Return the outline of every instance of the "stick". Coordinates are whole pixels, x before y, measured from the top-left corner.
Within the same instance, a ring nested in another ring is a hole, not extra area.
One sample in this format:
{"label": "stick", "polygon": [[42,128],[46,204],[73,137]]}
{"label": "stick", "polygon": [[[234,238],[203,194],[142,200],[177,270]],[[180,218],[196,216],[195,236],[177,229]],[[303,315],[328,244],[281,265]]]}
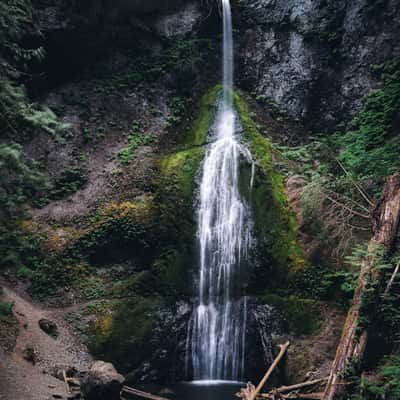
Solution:
{"label": "stick", "polygon": [[280,351],[278,355],[275,359],[266,373],[260,382],[255,390],[250,396],[249,400],[254,400],[265,384],[278,364],[280,360],[281,360],[290,344],[290,342],[289,341],[282,345],[279,345],[280,349]]}
{"label": "stick", "polygon": [[153,400],[168,400],[168,399],[158,396],[142,391],[127,386],[123,386],[121,393],[126,392],[126,393],[131,394],[148,399]]}
{"label": "stick", "polygon": [[62,373],[64,381],[67,394],[70,394],[70,390],[67,377],[66,375],[66,371],[64,369]]}

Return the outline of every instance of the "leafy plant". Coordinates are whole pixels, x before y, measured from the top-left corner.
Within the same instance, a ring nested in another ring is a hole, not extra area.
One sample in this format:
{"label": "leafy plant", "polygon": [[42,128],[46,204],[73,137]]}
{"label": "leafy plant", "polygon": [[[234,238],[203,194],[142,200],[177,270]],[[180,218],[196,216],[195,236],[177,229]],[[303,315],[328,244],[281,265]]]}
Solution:
{"label": "leafy plant", "polygon": [[128,146],[124,148],[118,153],[118,157],[120,161],[123,165],[128,165],[133,158],[137,149],[142,146],[151,144],[155,143],[157,139],[155,135],[147,134],[143,133],[139,121],[133,121],[131,130],[128,137]]}

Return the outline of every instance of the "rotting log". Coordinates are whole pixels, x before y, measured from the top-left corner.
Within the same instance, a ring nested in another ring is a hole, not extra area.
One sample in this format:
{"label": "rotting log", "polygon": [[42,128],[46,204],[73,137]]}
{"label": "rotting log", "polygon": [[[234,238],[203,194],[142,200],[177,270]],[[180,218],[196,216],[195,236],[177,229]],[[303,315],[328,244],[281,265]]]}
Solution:
{"label": "rotting log", "polygon": [[386,253],[390,253],[394,242],[399,224],[400,210],[400,173],[396,173],[388,178],[384,190],[383,195],[377,204],[372,214],[372,224],[373,236],[368,246],[368,252],[362,263],[360,270],[357,287],[354,294],[353,300],[346,319],[341,337],[322,399],[325,400],[332,400],[337,396],[342,394],[345,390],[345,385],[343,385],[343,376],[350,362],[358,363],[362,360],[368,339],[368,333],[366,329],[359,326],[359,320],[361,308],[368,283],[379,283],[381,279],[381,273],[377,267],[377,247],[383,247]]}

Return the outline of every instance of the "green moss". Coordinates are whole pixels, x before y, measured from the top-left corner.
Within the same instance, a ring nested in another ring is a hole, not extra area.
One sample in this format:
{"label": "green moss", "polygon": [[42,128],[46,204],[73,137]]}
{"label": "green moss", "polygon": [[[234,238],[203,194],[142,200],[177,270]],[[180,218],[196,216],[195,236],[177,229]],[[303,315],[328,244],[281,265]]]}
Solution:
{"label": "green moss", "polygon": [[180,143],[180,148],[185,149],[192,148],[198,146],[202,146],[206,144],[209,130],[213,122],[214,117],[216,109],[216,102],[221,90],[222,86],[220,85],[216,85],[205,94],[201,99],[199,115],[198,116],[191,127],[188,130],[184,136],[182,143]]}
{"label": "green moss", "polygon": [[254,184],[249,198],[252,208],[253,216],[260,255],[272,266],[272,270],[263,270],[271,284],[275,284],[286,279],[288,275],[302,271],[307,265],[303,250],[298,240],[298,226],[294,213],[290,207],[286,194],[284,184],[284,177],[275,170],[272,155],[272,148],[268,139],[260,134],[256,124],[251,117],[251,113],[245,101],[239,94],[235,92],[234,99],[244,133],[244,137],[257,164],[254,179]]}

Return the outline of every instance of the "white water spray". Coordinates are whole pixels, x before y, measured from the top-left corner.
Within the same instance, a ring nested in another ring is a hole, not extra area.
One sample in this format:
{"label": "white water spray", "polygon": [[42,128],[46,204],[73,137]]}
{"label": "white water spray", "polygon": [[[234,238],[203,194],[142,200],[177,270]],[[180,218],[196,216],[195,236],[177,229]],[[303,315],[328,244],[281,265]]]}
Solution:
{"label": "white water spray", "polygon": [[199,303],[194,313],[191,323],[189,340],[194,379],[199,380],[233,380],[242,378],[244,363],[246,319],[246,299],[242,294],[240,274],[242,266],[246,263],[252,239],[252,227],[251,214],[248,206],[239,193],[239,165],[241,157],[251,163],[251,156],[248,150],[240,141],[237,117],[233,107],[232,91],[233,85],[233,47],[231,13],[229,0],[222,0],[223,12],[223,96],[218,106],[215,120],[211,133],[211,142],[208,146],[203,164],[199,196],[198,227],[197,233],[200,254]]}

